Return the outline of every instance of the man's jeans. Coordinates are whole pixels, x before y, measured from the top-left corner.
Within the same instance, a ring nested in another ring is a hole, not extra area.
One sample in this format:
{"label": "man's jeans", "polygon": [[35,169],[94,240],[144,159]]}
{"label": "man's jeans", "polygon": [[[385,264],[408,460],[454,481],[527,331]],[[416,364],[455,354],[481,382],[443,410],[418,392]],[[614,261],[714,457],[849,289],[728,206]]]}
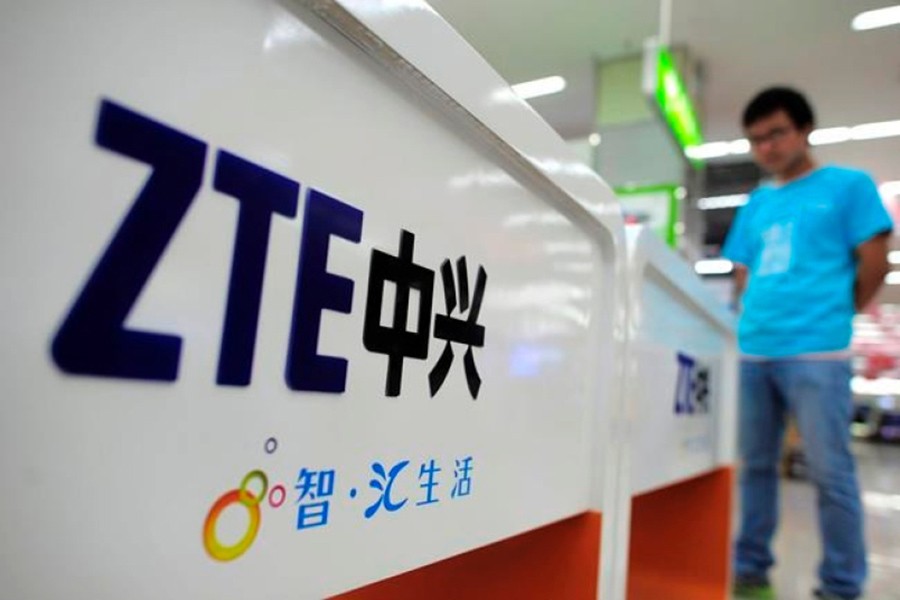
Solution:
{"label": "man's jeans", "polygon": [[736,573],[740,576],[765,574],[774,563],[770,545],[778,520],[778,466],[787,411],[795,416],[811,478],[817,489],[819,526],[824,547],[819,573],[823,588],[834,594],[853,598],[861,593],[867,570],[863,534],[863,517],[854,461],[849,449],[852,400],[849,384],[851,370],[848,360],[822,360],[781,359],[768,361],[743,361],[741,367],[741,391],[739,420],[740,452],[743,465],[740,480],[741,506],[741,531],[736,547]]}

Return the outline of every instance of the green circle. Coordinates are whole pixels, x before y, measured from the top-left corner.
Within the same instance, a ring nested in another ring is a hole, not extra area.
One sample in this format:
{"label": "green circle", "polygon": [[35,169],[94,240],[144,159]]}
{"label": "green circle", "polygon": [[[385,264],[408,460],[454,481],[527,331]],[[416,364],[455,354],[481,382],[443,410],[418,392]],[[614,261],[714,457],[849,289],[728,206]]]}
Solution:
{"label": "green circle", "polygon": [[[244,477],[240,485],[238,497],[240,502],[246,506],[251,507],[259,504],[266,495],[268,488],[268,480],[266,474],[261,470],[256,469],[250,472]],[[257,496],[247,490],[247,486],[254,477],[260,479],[262,484],[262,489]]]}

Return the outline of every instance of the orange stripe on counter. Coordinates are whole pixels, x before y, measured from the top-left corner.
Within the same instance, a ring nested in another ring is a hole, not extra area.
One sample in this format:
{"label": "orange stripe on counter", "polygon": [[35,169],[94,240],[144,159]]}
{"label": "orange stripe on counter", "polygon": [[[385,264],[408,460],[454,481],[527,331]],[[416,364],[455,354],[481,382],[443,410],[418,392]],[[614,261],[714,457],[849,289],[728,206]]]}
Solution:
{"label": "orange stripe on counter", "polygon": [[633,498],[627,591],[627,600],[723,600],[728,597],[730,560],[731,511],[734,473],[732,467],[725,467],[704,475]]}
{"label": "orange stripe on counter", "polygon": [[596,600],[597,590],[602,516],[598,513],[586,513],[382,581],[335,596],[330,600],[494,600],[508,598],[519,600],[546,600],[551,599]]}

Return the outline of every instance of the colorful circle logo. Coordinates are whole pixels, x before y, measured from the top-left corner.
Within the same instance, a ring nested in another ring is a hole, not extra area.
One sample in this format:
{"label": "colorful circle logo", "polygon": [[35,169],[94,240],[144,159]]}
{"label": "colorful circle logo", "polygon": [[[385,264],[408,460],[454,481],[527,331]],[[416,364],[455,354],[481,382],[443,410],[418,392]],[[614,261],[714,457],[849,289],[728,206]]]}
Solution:
{"label": "colorful circle logo", "polygon": [[[209,556],[216,560],[225,562],[233,560],[244,554],[254,542],[259,531],[261,520],[261,504],[267,497],[269,506],[276,509],[282,506],[287,498],[287,492],[283,484],[278,483],[270,488],[268,477],[264,471],[258,469],[248,472],[242,479],[239,488],[228,491],[216,500],[208,513],[203,526],[203,544]],[[229,508],[236,505],[243,507],[249,518],[246,528],[238,541],[230,545],[223,544],[219,539],[217,527],[222,514]],[[278,449],[278,440],[272,437],[267,439],[264,445],[265,453],[271,455]]]}

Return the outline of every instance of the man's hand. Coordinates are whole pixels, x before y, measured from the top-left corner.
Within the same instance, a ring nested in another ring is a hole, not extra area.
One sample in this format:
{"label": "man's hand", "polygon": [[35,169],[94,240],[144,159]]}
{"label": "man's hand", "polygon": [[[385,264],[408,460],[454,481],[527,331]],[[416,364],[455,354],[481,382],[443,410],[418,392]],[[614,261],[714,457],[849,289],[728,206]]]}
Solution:
{"label": "man's hand", "polygon": [[741,301],[741,298],[746,288],[748,277],[748,269],[746,266],[739,263],[734,263],[734,278],[732,294],[732,307],[736,312],[740,312],[739,309]]}
{"label": "man's hand", "polygon": [[856,247],[856,256],[858,260],[854,297],[856,310],[860,311],[872,300],[883,283],[885,277],[890,269],[887,257],[890,232],[877,235]]}

